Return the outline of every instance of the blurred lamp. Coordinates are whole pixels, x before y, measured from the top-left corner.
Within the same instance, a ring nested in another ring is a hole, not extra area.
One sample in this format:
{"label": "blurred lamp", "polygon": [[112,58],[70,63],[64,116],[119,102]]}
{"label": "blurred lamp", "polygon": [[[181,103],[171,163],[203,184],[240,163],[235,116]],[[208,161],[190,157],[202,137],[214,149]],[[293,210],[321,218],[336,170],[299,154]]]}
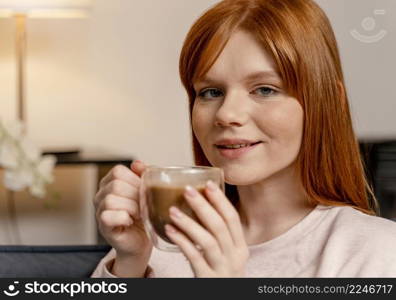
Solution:
{"label": "blurred lamp", "polygon": [[0,0],[0,18],[14,18],[16,26],[15,37],[16,41],[17,79],[18,118],[23,122],[26,129],[25,100],[25,68],[26,46],[26,18],[86,18],[89,14],[89,8],[91,7],[93,0]]}

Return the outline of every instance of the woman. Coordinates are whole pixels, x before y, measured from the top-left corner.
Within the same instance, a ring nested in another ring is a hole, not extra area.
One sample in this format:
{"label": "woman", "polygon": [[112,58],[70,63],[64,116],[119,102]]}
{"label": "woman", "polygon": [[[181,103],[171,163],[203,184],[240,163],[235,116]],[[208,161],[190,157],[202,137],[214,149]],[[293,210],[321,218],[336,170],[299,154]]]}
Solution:
{"label": "woman", "polygon": [[[186,199],[201,220],[202,226],[175,209],[169,211],[176,226],[167,225],[167,233],[170,239],[181,248],[182,253],[167,253],[153,248],[144,231],[139,215],[138,198],[139,178],[145,167],[142,162],[136,162],[128,169],[117,165],[102,181],[100,190],[95,198],[99,228],[113,248],[97,267],[93,276],[162,277],[396,277],[396,223],[375,216],[375,198],[366,180],[352,124],[336,40],[329,21],[321,9],[312,0],[226,0],[217,4],[195,22],[187,36],[180,56],[180,76],[189,96],[195,164],[220,167],[225,171],[226,195],[209,184],[203,196],[192,189],[186,190]],[[202,252],[198,251],[194,244],[201,246]]]}

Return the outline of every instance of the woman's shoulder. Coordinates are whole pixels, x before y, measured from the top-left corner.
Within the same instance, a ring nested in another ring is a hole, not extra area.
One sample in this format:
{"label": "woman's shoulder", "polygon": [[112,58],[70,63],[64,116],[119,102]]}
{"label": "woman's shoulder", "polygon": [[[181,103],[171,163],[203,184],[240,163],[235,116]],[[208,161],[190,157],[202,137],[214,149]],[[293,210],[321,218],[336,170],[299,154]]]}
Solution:
{"label": "woman's shoulder", "polygon": [[321,274],[324,275],[342,277],[392,277],[396,276],[396,222],[383,218],[366,214],[354,208],[348,206],[338,207],[328,206],[321,208],[327,211],[321,225],[322,229],[320,232],[323,239],[322,250],[322,259]]}
{"label": "woman's shoulder", "polygon": [[396,236],[396,222],[392,220],[386,219],[382,217],[377,216],[369,215],[358,210],[350,206],[341,206],[337,207],[329,207],[330,210],[328,214],[330,218],[333,218],[334,225],[343,229],[349,228],[354,231],[357,229],[363,233],[391,234]]}
{"label": "woman's shoulder", "polygon": [[396,247],[396,222],[394,221],[377,216],[369,215],[349,206],[342,206],[338,207],[328,207],[329,211],[327,217],[331,219],[331,229],[334,234],[354,241],[361,240],[365,242],[369,239],[372,241],[380,240],[384,241],[385,239],[395,244]]}

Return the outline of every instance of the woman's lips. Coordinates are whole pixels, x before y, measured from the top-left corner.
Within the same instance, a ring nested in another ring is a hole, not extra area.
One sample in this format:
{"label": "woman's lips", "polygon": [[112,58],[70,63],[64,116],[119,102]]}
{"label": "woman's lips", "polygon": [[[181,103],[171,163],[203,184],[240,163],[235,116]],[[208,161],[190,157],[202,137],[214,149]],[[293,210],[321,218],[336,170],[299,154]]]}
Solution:
{"label": "woman's lips", "polygon": [[263,142],[258,142],[258,143],[250,145],[250,146],[234,149],[228,149],[216,147],[220,154],[225,157],[230,159],[234,159],[238,158],[252,150],[260,145]]}

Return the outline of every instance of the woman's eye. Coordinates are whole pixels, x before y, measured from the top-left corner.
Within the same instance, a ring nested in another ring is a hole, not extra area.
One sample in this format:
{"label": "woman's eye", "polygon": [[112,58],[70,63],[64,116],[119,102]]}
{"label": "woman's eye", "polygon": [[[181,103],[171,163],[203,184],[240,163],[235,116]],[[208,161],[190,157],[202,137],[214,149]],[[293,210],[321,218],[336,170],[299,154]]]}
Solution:
{"label": "woman's eye", "polygon": [[211,88],[212,89],[207,89],[200,92],[198,96],[201,98],[207,99],[219,97],[223,96],[221,91],[217,89]]}
{"label": "woman's eye", "polygon": [[267,97],[273,95],[277,94],[279,92],[277,91],[276,90],[269,87],[260,87],[258,88],[253,92],[259,95]]}

